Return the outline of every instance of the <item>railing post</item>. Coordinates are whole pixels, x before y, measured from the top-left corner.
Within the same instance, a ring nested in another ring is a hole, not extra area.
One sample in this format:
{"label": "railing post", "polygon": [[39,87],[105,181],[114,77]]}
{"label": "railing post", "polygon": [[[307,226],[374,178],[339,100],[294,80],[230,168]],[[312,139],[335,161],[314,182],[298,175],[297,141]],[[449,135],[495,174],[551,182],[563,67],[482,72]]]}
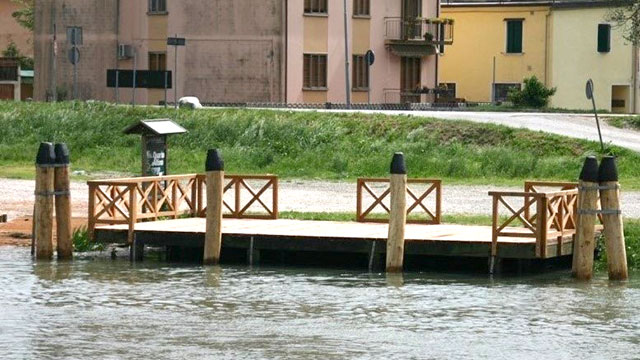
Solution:
{"label": "railing post", "polygon": [[240,217],[241,205],[241,188],[244,184],[244,180],[239,177],[235,178],[235,177],[230,180],[233,182],[234,192],[234,206],[233,217],[238,218]]}
{"label": "railing post", "polygon": [[407,172],[403,153],[396,153],[393,158],[391,165],[390,190],[390,215],[387,245],[386,264],[386,272],[402,272],[403,268],[405,227],[407,214],[406,211]]}
{"label": "railing post", "polygon": [[362,184],[363,180],[359,178],[357,180],[357,196],[356,198],[357,202],[356,207],[356,221],[358,222],[362,222],[363,220],[361,216],[362,212]]}
{"label": "railing post", "polygon": [[198,217],[199,207],[200,201],[199,196],[198,185],[199,181],[197,173],[192,180],[191,185],[191,202],[192,206],[191,213],[193,217]]}
{"label": "railing post", "polygon": [[492,195],[492,238],[490,258],[489,271],[490,274],[493,274],[495,270],[495,265],[497,258],[498,233],[499,223],[498,225],[499,217],[498,207],[499,203],[499,195]]}
{"label": "railing post", "polygon": [[618,180],[618,175],[615,157],[608,156],[602,159],[599,170],[598,178],[600,186],[600,194],[602,210],[604,230],[605,242],[607,254],[608,272],[610,280],[624,280],[628,279],[628,273],[623,222],[620,204],[620,188]]}
{"label": "railing post", "polygon": [[437,224],[441,224],[441,220],[442,196],[442,183],[439,179],[436,184],[436,216],[435,223]]}
{"label": "railing post", "polygon": [[577,226],[573,249],[572,275],[576,278],[582,280],[588,280],[592,278],[593,272],[594,253],[595,243],[595,225],[597,206],[598,192],[597,188],[598,172],[598,163],[595,157],[591,156],[586,158],[580,175],[580,179],[578,191],[578,201]]}
{"label": "railing post", "polygon": [[56,165],[54,172],[54,186],[56,194],[55,196],[56,222],[57,254],[59,259],[72,259],[73,253],[71,215],[70,183],[69,176],[69,166],[70,160],[69,151],[65,143],[55,145]]}
{"label": "railing post", "polygon": [[175,179],[170,182],[172,185],[172,205],[174,212],[174,219],[177,219],[179,216],[178,201],[177,197],[178,190],[177,192],[178,183],[179,179]]}
{"label": "railing post", "polygon": [[95,241],[95,226],[96,224],[95,213],[96,185],[89,183],[88,186],[89,193],[88,204],[88,236],[91,241]]}
{"label": "railing post", "polygon": [[537,219],[536,228],[537,232],[536,251],[536,255],[541,258],[546,258],[547,254],[547,240],[549,224],[548,221],[548,199],[546,196],[542,196],[537,199]]}
{"label": "railing post", "polygon": [[135,229],[135,225],[137,221],[137,193],[136,189],[137,185],[135,184],[131,184],[127,186],[129,193],[129,211],[128,234],[127,239],[130,246],[133,246],[134,235]]}
{"label": "railing post", "polygon": [[273,219],[278,219],[279,215],[278,203],[279,197],[278,191],[279,183],[278,178],[279,177],[275,176],[272,180],[272,194],[273,198],[272,199],[272,203]]}
{"label": "railing post", "polygon": [[206,265],[214,265],[218,263],[220,259],[221,246],[222,240],[222,209],[224,186],[224,163],[218,150],[208,150],[206,163],[207,195],[206,228],[203,262]]}

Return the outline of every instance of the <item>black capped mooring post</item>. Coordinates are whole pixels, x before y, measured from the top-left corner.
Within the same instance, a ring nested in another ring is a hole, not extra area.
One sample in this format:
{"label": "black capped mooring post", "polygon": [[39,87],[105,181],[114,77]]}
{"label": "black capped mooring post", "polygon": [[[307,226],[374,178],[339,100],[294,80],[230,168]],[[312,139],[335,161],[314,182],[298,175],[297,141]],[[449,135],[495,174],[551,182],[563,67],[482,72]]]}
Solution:
{"label": "black capped mooring post", "polygon": [[598,175],[604,230],[605,244],[607,254],[608,272],[610,280],[626,280],[628,277],[628,273],[622,215],[620,204],[620,188],[615,156],[607,156],[602,159],[599,169]]}
{"label": "black capped mooring post", "polygon": [[57,255],[59,259],[71,259],[73,255],[72,235],[71,212],[70,183],[69,175],[70,155],[68,146],[64,143],[55,144],[56,166],[54,172],[55,206],[56,220]]}
{"label": "black capped mooring post", "polygon": [[579,179],[578,194],[578,203],[577,226],[573,248],[572,276],[580,280],[588,280],[592,278],[593,272],[595,241],[595,224],[598,211],[597,207],[598,199],[598,161],[594,156],[590,156],[585,159]]}
{"label": "black capped mooring post", "polygon": [[54,174],[54,168],[56,164],[56,157],[53,143],[44,142],[40,144],[36,160],[36,177],[35,200],[35,216],[34,220],[35,228],[35,256],[37,260],[48,260],[52,258],[53,254],[53,229],[52,225],[53,219]]}
{"label": "black capped mooring post", "polygon": [[206,171],[206,192],[207,196],[206,225],[205,242],[203,258],[204,265],[214,265],[219,263],[221,250],[222,236],[222,213],[223,197],[224,175],[224,162],[218,149],[208,150],[205,167]]}
{"label": "black capped mooring post", "polygon": [[395,153],[392,160],[390,170],[390,214],[386,254],[386,272],[402,272],[403,267],[405,230],[406,220],[406,202],[407,180],[407,173],[405,161],[403,153]]}

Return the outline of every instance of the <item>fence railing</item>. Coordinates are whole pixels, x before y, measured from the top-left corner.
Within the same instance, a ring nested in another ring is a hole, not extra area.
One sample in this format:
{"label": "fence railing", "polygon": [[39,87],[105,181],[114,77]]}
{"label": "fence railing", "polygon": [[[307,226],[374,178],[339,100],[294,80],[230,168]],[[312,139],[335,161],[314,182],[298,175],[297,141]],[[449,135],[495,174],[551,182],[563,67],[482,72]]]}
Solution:
{"label": "fence railing", "polygon": [[[197,216],[206,216],[206,180],[205,175],[189,174],[183,175],[114,179],[110,180],[89,181],[89,207],[88,230],[92,240],[96,226],[103,224],[108,225],[127,224],[128,242],[132,243],[134,227],[137,222],[168,217],[174,219],[184,215]],[[226,182],[224,192],[233,191],[233,205],[224,199],[225,217],[236,218],[277,219],[278,215],[278,180],[276,176],[268,175],[225,175]],[[267,181],[257,192],[252,188],[249,181]],[[270,190],[271,200],[263,199]],[[258,211],[254,211],[254,204],[260,205]]]}
{"label": "fence railing", "polygon": [[[497,256],[498,239],[502,237],[519,238],[536,238],[535,253],[537,258],[547,258],[547,247],[549,239],[557,239],[557,256],[563,255],[562,244],[562,238],[575,234],[577,221],[577,210],[578,188],[561,191],[544,193],[540,192],[488,192],[493,198],[492,225],[492,235],[491,256]],[[521,199],[523,206],[514,206],[507,198],[517,198]],[[507,210],[508,218],[504,221],[499,220],[502,206]]]}
{"label": "fence railing", "polygon": [[452,19],[437,19],[415,18],[389,17],[385,17],[385,40],[416,41],[423,41],[431,45],[450,45],[453,43],[454,27],[454,23]]}
{"label": "fence railing", "polygon": [[[407,179],[407,223],[436,224],[441,224],[441,199],[442,191],[441,180],[433,179]],[[385,200],[390,196],[389,178],[359,178],[357,181],[357,203],[356,220],[359,222],[389,222],[388,216],[380,217],[373,217],[373,213],[375,209],[383,210],[383,214],[390,214],[390,208],[385,204]],[[418,192],[415,186],[410,185],[427,185],[425,190]],[[365,207],[364,199],[367,195],[373,201]],[[383,184],[382,189],[374,189],[372,184]],[[431,200],[432,204],[428,204],[427,200]],[[412,215],[416,216],[419,218],[412,217]]]}

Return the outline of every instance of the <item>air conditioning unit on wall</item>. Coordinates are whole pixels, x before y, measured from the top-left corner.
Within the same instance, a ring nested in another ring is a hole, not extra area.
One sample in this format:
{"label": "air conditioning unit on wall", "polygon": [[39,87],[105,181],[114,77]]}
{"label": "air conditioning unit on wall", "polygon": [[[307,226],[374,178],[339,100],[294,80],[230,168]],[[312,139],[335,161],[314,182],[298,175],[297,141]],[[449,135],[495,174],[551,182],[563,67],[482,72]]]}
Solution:
{"label": "air conditioning unit on wall", "polygon": [[134,49],[132,45],[120,44],[118,46],[118,58],[122,60],[132,58],[134,55]]}

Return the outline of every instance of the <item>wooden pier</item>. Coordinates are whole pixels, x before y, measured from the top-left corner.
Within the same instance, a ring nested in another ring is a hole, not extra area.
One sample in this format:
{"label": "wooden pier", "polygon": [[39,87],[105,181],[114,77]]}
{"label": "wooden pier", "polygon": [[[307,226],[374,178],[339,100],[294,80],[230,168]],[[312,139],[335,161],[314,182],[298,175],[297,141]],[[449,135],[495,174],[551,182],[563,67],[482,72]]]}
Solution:
{"label": "wooden pier", "polygon": [[[526,182],[523,192],[490,192],[486,201],[493,201],[493,224],[489,226],[473,226],[441,224],[442,183],[438,180],[426,179],[409,179],[407,191],[407,224],[405,230],[405,256],[434,256],[512,259],[547,259],[571,255],[573,250],[573,238],[576,231],[577,183],[539,182]],[[225,218],[222,223],[222,262],[227,251],[235,250],[247,251],[247,258],[256,263],[261,251],[300,253],[362,254],[369,257],[371,262],[384,257],[388,232],[388,188],[388,179],[360,179],[357,184],[357,217],[354,222],[310,221],[278,219],[278,180],[275,176],[225,175],[223,206]],[[205,231],[206,178],[202,175],[191,174],[171,176],[89,181],[89,228],[92,238],[97,242],[131,244],[140,257],[144,246],[183,248],[203,248]]]}

